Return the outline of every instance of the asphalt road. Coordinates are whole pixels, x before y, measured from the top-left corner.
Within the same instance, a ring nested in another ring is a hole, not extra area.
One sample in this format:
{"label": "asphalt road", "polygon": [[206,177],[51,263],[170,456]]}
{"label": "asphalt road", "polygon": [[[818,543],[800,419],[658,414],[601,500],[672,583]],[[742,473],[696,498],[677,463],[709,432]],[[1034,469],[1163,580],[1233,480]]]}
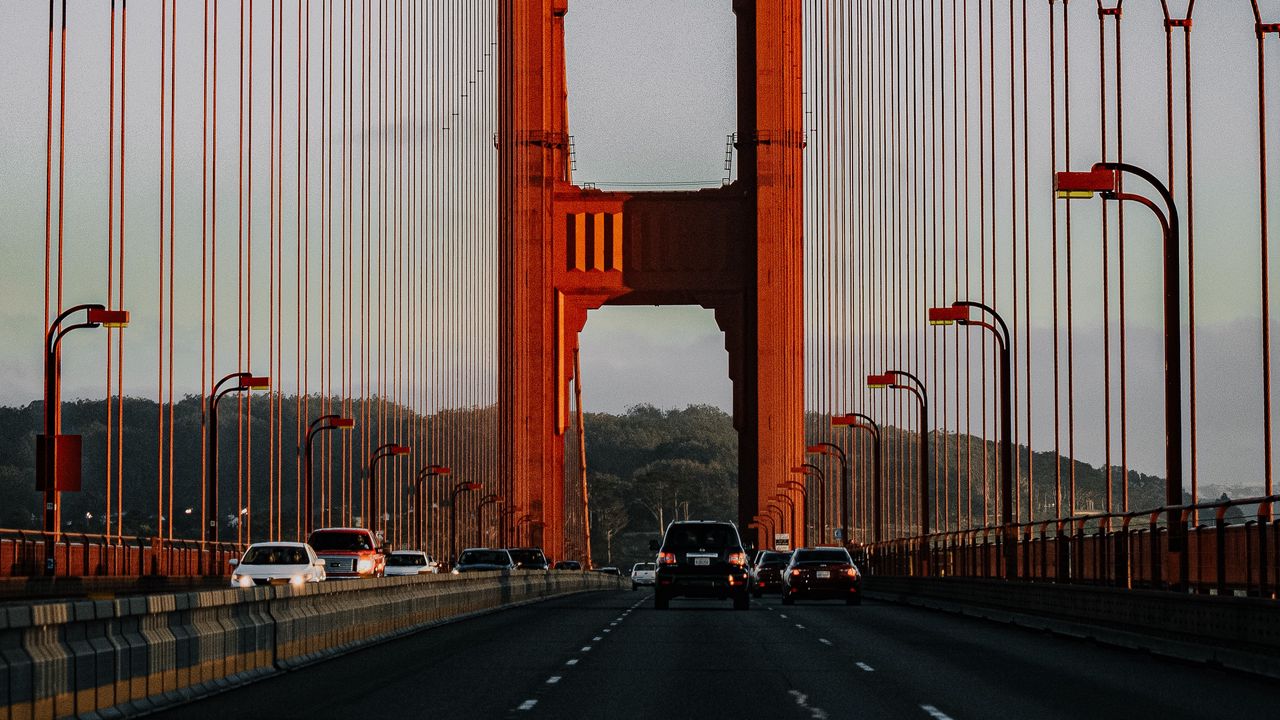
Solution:
{"label": "asphalt road", "polygon": [[582,595],[528,606],[444,626],[176,708],[158,718],[610,718],[868,718],[971,719],[1280,717],[1280,683],[970,618],[870,601],[858,608],[823,601],[783,607],[775,597],[753,602],[750,612],[733,612],[728,602],[676,600],[669,611],[653,610],[651,593],[622,591]]}

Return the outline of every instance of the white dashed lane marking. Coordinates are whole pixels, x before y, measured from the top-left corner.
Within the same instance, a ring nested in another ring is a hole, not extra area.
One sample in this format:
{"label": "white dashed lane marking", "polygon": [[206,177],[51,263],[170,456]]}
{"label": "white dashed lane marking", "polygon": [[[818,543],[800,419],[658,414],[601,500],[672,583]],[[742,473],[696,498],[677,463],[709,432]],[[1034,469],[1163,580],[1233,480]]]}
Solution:
{"label": "white dashed lane marking", "polygon": [[593,642],[598,642],[602,640],[602,636],[594,636],[592,639]]}
{"label": "white dashed lane marking", "polygon": [[936,720],[952,720],[952,718],[934,706],[930,705],[920,705],[921,709],[923,710]]}
{"label": "white dashed lane marking", "polygon": [[857,662],[856,665],[857,667],[866,672],[874,672],[874,668],[870,666],[864,662]]}
{"label": "white dashed lane marking", "polygon": [[593,647],[588,645],[581,648],[581,652],[589,652],[592,648]]}
{"label": "white dashed lane marking", "polygon": [[552,685],[558,683],[562,678],[562,676],[550,676],[546,682],[546,684]]}
{"label": "white dashed lane marking", "polygon": [[804,625],[796,623],[795,626],[797,629],[801,629],[801,630],[805,629],[805,626],[802,626]]}
{"label": "white dashed lane marking", "polygon": [[571,659],[567,660],[565,664],[568,666],[573,666],[575,665],[580,661],[576,658]]}
{"label": "white dashed lane marking", "polygon": [[824,638],[819,638],[819,642],[825,645],[831,646],[832,644],[830,641]]}
{"label": "white dashed lane marking", "polygon": [[523,711],[527,711],[532,709],[536,705],[538,701],[535,699],[530,699],[523,702],[517,709]]}
{"label": "white dashed lane marking", "polygon": [[814,720],[826,720],[829,716],[826,712],[820,708],[810,706],[807,701],[808,696],[796,690],[789,690],[789,694],[793,696],[797,705],[810,713],[810,717]]}
{"label": "white dashed lane marking", "polygon": [[780,612],[780,616],[779,614],[780,619],[788,619],[788,616],[785,614],[781,614]]}

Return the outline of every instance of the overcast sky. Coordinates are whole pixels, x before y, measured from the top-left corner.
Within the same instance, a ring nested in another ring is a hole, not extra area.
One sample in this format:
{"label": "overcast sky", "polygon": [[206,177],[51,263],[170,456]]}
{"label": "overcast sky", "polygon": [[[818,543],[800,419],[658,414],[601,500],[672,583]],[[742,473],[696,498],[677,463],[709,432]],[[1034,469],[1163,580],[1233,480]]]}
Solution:
{"label": "overcast sky", "polygon": [[[1196,273],[1201,470],[1205,482],[1260,484],[1261,471],[1261,365],[1256,85],[1253,22],[1245,3],[1200,3],[1195,17]],[[569,103],[577,161],[576,180],[618,186],[671,182],[717,186],[723,174],[725,136],[734,128],[734,18],[729,0],[571,0],[568,21]],[[39,396],[47,5],[9,0],[0,6],[0,176],[0,364],[6,372],[0,403],[26,403]],[[696,308],[624,308],[593,311],[582,338],[587,409],[617,411],[644,401],[666,408],[704,402],[729,408],[730,394],[723,340],[709,312]],[[105,201],[107,3],[69,3],[73,14],[69,37],[67,231],[68,288],[74,301],[105,294],[102,245]],[[154,294],[159,0],[130,2],[130,268],[136,327],[129,339],[137,379],[125,378],[128,392],[153,397],[154,369],[141,360],[155,355],[155,316],[147,309]],[[1047,110],[1048,75],[1047,12],[1063,4],[1031,3],[1028,46],[1031,134],[1032,342],[1036,448],[1052,447],[1052,316],[1050,263]],[[1162,408],[1158,237],[1151,222],[1132,212],[1127,243],[1131,466],[1149,472],[1163,472]],[[1164,31],[1158,2],[1125,5],[1126,158],[1164,174]],[[1095,276],[1101,260],[1096,204],[1076,203],[1076,329],[1078,454],[1096,464],[1102,457],[1101,406],[1102,297]],[[180,266],[197,268],[199,217],[199,18],[185,10],[179,28],[180,136],[178,198]],[[1096,6],[1072,2],[1072,165],[1079,168],[1099,158]],[[199,344],[198,291],[178,297],[177,376],[191,390],[200,370],[189,349]],[[819,151],[852,158],[857,148],[836,138],[849,119],[807,98],[812,163]],[[67,397],[101,396],[101,359],[90,348],[68,359]],[[839,47],[810,37],[808,80],[831,84]],[[827,340],[851,348],[858,340],[810,317],[809,350]],[[1007,51],[1001,46],[994,59],[997,105],[1007,113]],[[806,2],[808,28],[851,5]],[[843,263],[841,255],[820,258],[813,250],[822,237],[808,217],[809,262]],[[864,400],[859,389],[829,411],[853,410]],[[1007,42],[1008,22],[1000,9],[991,36]],[[233,63],[221,79],[225,99],[235,96]],[[1008,222],[1008,195],[1001,193],[993,206],[1002,223]],[[463,364],[444,368],[443,377],[458,377],[477,368]],[[1268,80],[1280,77],[1280,54],[1269,59]],[[234,121],[219,128],[225,144],[234,142]],[[1009,253],[1002,250],[997,273],[1007,278]],[[1009,164],[1007,143],[1001,142],[996,167]],[[949,287],[941,301],[976,289]],[[235,338],[222,326],[221,347],[234,346]],[[980,169],[975,161],[967,185],[975,187]],[[838,209],[836,198],[823,196],[824,209]],[[227,31],[221,41],[229,53],[235,37]],[[978,145],[976,100],[971,144]],[[1008,119],[1002,115],[996,131],[1002,139]],[[969,229],[980,222],[975,199]],[[492,128],[474,128],[486,143]],[[235,170],[232,151],[222,172]]]}

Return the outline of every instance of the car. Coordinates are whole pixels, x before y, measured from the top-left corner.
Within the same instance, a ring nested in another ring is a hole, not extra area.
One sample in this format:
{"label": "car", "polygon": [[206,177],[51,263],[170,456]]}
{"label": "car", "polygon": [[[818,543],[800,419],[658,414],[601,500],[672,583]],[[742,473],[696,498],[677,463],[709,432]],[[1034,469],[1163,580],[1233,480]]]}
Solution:
{"label": "car", "polygon": [[385,573],[386,552],[380,538],[367,528],[337,527],[317,529],[310,534],[308,543],[325,563],[326,574],[330,579],[382,577]]}
{"label": "car", "polygon": [[722,521],[676,521],[668,525],[661,544],[656,541],[650,546],[657,551],[654,604],[655,609],[668,609],[670,600],[676,597],[706,597],[723,599],[732,598],[734,610],[748,610],[750,601],[746,551],[737,528],[733,523]]}
{"label": "car", "polygon": [[404,550],[390,552],[387,558],[385,572],[385,576],[402,576],[426,574],[433,574],[438,572],[438,567],[431,557],[422,551]]}
{"label": "car", "polygon": [[860,605],[862,600],[861,583],[861,573],[844,547],[808,547],[795,550],[783,576],[782,603],[789,606],[801,598],[845,599],[847,605]]}
{"label": "car", "polygon": [[604,566],[591,569],[594,572],[616,576],[620,576],[621,574],[620,570],[616,567],[612,566]]}
{"label": "car", "polygon": [[655,563],[635,563],[632,568],[630,575],[632,583],[632,591],[638,590],[640,586],[653,586],[655,582],[656,567]]}
{"label": "car", "polygon": [[241,558],[229,561],[233,569],[230,581],[232,587],[246,588],[265,585],[291,585],[297,587],[326,580],[325,561],[317,557],[315,551],[306,543],[286,542],[264,542],[250,545]]}
{"label": "car", "polygon": [[785,571],[790,561],[790,553],[775,551],[764,551],[759,554],[756,561],[751,570],[751,592],[754,597],[759,598],[766,592],[780,592],[783,586],[782,575]]}
{"label": "car", "polygon": [[541,548],[508,548],[507,550],[516,564],[516,569],[531,570],[548,570],[550,566],[545,557]]}
{"label": "car", "polygon": [[466,572],[493,571],[511,571],[517,568],[515,562],[507,550],[498,548],[469,548],[463,550],[452,570],[451,574],[458,574]]}
{"label": "car", "polygon": [[572,571],[582,571],[582,566],[579,561],[571,560],[563,560],[555,562],[553,569],[555,570]]}

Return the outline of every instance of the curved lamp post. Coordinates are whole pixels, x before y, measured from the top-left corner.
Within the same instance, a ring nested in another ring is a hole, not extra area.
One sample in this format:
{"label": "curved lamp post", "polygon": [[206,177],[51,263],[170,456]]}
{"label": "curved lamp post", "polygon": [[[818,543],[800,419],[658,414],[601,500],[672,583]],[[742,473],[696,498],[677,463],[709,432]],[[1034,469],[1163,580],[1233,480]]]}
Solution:
{"label": "curved lamp post", "polygon": [[[834,443],[828,442],[819,442],[806,447],[806,454],[818,454],[837,457],[841,469],[840,490],[841,494],[840,525],[842,544],[848,545],[850,541],[850,530],[852,526],[851,503],[851,482],[846,453],[841,447]],[[825,476],[822,478],[823,485],[821,507],[824,518],[827,493],[825,486]]]}
{"label": "curved lamp post", "polygon": [[475,526],[476,530],[477,546],[484,546],[483,531],[483,514],[485,507],[491,504],[500,504],[504,502],[504,496],[492,493],[483,497],[477,505],[475,512]]}
{"label": "curved lamp post", "polygon": [[794,480],[786,480],[777,484],[776,488],[785,492],[789,490],[793,490],[799,492],[801,497],[798,507],[806,509],[806,519],[808,516],[807,512],[808,502],[808,494],[807,487],[801,482]]}
{"label": "curved lamp post", "polygon": [[[957,301],[949,307],[929,308],[928,320],[931,325],[958,325],[980,327],[990,332],[996,337],[999,347],[1000,425],[1000,487],[1002,538],[1004,561],[1003,576],[1007,578],[1017,577],[1017,534],[1013,524],[1013,492],[1012,409],[1011,364],[1011,337],[1007,326],[999,314],[992,308],[982,303],[969,301]],[[970,317],[970,309],[976,309],[990,316],[996,324]]]}
{"label": "curved lamp post", "polygon": [[867,386],[873,388],[888,388],[908,391],[916,397],[920,407],[919,450],[919,486],[918,490],[920,535],[921,539],[919,563],[921,574],[929,575],[928,537],[931,531],[930,524],[930,503],[928,481],[928,431],[929,427],[927,390],[921,380],[913,374],[906,371],[893,369],[879,375],[867,375]]}
{"label": "curved lamp post", "polygon": [[[825,542],[826,494],[826,486],[825,475],[817,464],[806,462],[789,470],[793,473],[803,475],[807,477],[815,478],[818,482],[818,515],[820,519],[818,526],[819,543]],[[807,502],[807,487],[806,489],[806,504]]]}
{"label": "curved lamp post", "polygon": [[306,510],[302,513],[303,519],[302,537],[306,539],[315,527],[315,510],[313,488],[313,438],[320,432],[336,430],[351,430],[355,423],[354,419],[335,414],[330,414],[318,417],[310,423],[305,438],[304,450],[305,472],[305,496]]}
{"label": "curved lamp post", "polygon": [[790,534],[792,536],[791,543],[793,549],[800,546],[798,542],[796,520],[796,503],[790,496],[784,493],[776,493],[771,499],[781,502],[787,503],[790,513],[790,524],[789,522]]}
{"label": "curved lamp post", "polygon": [[[377,536],[380,531],[379,527],[382,519],[382,513],[379,502],[381,494],[377,478],[377,471],[379,463],[386,458],[407,455],[411,452],[411,447],[394,443],[387,443],[376,448],[371,455],[369,462],[367,498],[368,515],[368,527]],[[385,533],[382,537],[385,543]]]}
{"label": "curved lamp post", "polygon": [[453,489],[450,496],[450,565],[456,565],[457,554],[456,549],[456,537],[457,503],[458,497],[461,493],[478,490],[483,487],[482,483],[463,481],[456,484]]}
{"label": "curved lamp post", "polygon": [[[1180,228],[1178,211],[1172,194],[1156,176],[1140,167],[1121,162],[1099,162],[1086,172],[1056,172],[1054,193],[1061,199],[1091,198],[1096,193],[1106,200],[1137,202],[1150,210],[1160,223],[1163,234],[1163,289],[1166,451],[1166,505],[1170,507],[1183,505],[1181,335],[1179,240]],[[1168,552],[1176,562],[1181,574],[1178,584],[1184,583],[1188,575],[1187,528],[1179,510],[1170,509],[1167,515],[1169,537]],[[1165,206],[1164,211],[1148,197],[1122,191],[1121,173],[1131,174],[1145,181],[1156,190]]]}
{"label": "curved lamp post", "polygon": [[[45,553],[44,576],[55,575],[55,551],[59,530],[60,492],[78,492],[81,487],[81,435],[61,435],[61,341],[69,333],[77,329],[102,327],[123,328],[128,326],[130,313],[123,310],[108,310],[102,304],[82,304],[71,307],[59,314],[50,325],[45,335],[44,360],[44,433],[36,437],[36,490],[43,492],[43,529],[45,533]],[[63,327],[63,323],[72,315],[82,311],[86,312],[83,321]]]}
{"label": "curved lamp post", "polygon": [[[219,489],[218,479],[219,465],[218,441],[219,435],[218,406],[221,399],[229,393],[257,390],[265,390],[270,388],[270,378],[265,376],[255,376],[248,372],[240,372],[227,375],[215,384],[209,399],[209,439],[208,468],[205,492],[206,517],[208,529],[208,537],[216,546],[220,539],[220,530],[218,501]],[[212,574],[218,571],[213,564],[214,553],[211,548],[207,573]]]}
{"label": "curved lamp post", "polygon": [[447,466],[436,464],[429,464],[419,469],[414,481],[414,494],[417,512],[417,518],[415,524],[415,546],[421,550],[425,550],[423,539],[426,516],[423,501],[423,493],[422,488],[425,481],[433,477],[450,475],[451,469]]}
{"label": "curved lamp post", "polygon": [[871,435],[873,442],[873,459],[872,508],[873,542],[878,543],[882,541],[882,524],[881,501],[883,478],[881,450],[881,437],[879,425],[867,415],[860,413],[849,413],[849,414],[833,417],[832,422],[833,426],[845,426],[864,431]]}

